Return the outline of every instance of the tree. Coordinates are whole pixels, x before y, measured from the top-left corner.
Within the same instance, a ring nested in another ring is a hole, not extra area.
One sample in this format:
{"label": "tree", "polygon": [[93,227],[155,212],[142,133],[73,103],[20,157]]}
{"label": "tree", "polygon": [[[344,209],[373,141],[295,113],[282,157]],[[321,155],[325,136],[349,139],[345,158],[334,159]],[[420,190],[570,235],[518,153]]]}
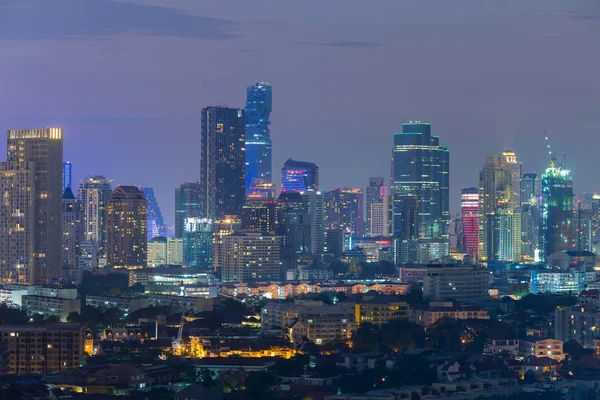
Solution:
{"label": "tree", "polygon": [[252,400],[263,400],[273,398],[273,386],[277,383],[277,379],[270,373],[262,371],[257,371],[255,372],[250,372],[245,381],[245,398]]}
{"label": "tree", "polygon": [[27,323],[27,316],[26,312],[18,308],[13,307],[9,304],[4,304],[0,304],[0,324],[4,325],[5,324],[23,324]]}
{"label": "tree", "polygon": [[401,320],[394,320],[382,326],[381,329],[382,340],[385,345],[395,350],[396,351],[401,348],[407,348],[424,347],[426,337],[424,329],[421,325],[415,324],[403,319]]}
{"label": "tree", "polygon": [[78,312],[72,311],[74,312],[70,312],[67,317],[67,322],[74,323],[78,323],[82,320],[80,315]]}
{"label": "tree", "polygon": [[381,333],[378,328],[374,325],[369,323],[362,323],[358,329],[354,331],[351,337],[352,347],[356,349],[360,349],[368,351],[378,351],[382,343]]}
{"label": "tree", "polygon": [[104,311],[104,324],[110,327],[116,327],[121,325],[123,317],[123,312],[121,309],[117,308],[110,308]]}
{"label": "tree", "polygon": [[203,385],[207,387],[212,387],[216,385],[215,379],[214,378],[215,374],[211,371],[208,369],[205,368],[201,369],[198,375],[198,379],[201,383]]}

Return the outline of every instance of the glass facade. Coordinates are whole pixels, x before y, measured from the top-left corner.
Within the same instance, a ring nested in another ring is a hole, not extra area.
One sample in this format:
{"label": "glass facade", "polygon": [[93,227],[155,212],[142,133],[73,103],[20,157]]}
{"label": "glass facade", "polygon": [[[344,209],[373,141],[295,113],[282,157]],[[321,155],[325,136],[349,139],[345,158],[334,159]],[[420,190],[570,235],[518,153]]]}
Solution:
{"label": "glass facade", "polygon": [[282,181],[281,190],[287,192],[292,191],[301,192],[309,190],[319,190],[319,167],[314,163],[302,161],[296,161],[290,158],[285,163],[281,171]]}
{"label": "glass facade", "polygon": [[159,236],[163,237],[167,236],[167,227],[164,221],[163,216],[152,188],[145,187],[140,189],[144,194],[148,203],[148,222],[147,235],[148,241],[155,237]]}
{"label": "glass facade", "polygon": [[[449,212],[449,150],[439,145],[439,137],[431,135],[431,124],[418,122],[403,123],[403,132],[394,134],[394,147],[392,165],[392,178],[391,187],[393,196],[417,196],[417,230],[419,239],[429,239],[448,238]],[[396,227],[402,223],[394,223]],[[401,214],[394,211],[394,215]]]}
{"label": "glass facade", "polygon": [[271,182],[272,158],[272,148],[270,134],[270,114],[272,110],[272,87],[264,83],[258,83],[247,88],[246,115],[245,125],[246,129],[245,147],[246,149],[246,190],[249,190],[255,179],[260,179],[266,182]]}
{"label": "glass facade", "polygon": [[570,170],[560,166],[555,166],[554,160],[542,176],[542,206],[541,213],[542,217],[541,232],[541,253],[545,260],[550,255],[558,251],[567,250],[572,249],[573,239],[573,183]]}
{"label": "glass facade", "polygon": [[184,252],[184,264],[190,267],[207,268],[211,268],[213,263],[213,224],[210,219],[202,218],[187,218],[185,222],[183,242]]}
{"label": "glass facade", "polygon": [[62,179],[62,192],[64,193],[65,189],[68,187],[72,187],[72,163],[67,161],[68,162],[63,162]]}

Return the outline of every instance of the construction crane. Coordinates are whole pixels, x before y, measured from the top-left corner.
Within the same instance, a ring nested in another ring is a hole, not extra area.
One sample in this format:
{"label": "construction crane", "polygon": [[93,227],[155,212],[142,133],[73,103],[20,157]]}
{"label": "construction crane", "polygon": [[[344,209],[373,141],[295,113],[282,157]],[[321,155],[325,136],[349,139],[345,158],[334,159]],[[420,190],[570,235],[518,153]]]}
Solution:
{"label": "construction crane", "polygon": [[185,319],[186,312],[185,310],[182,314],[180,323],[178,331],[178,335],[176,339],[173,342],[173,347],[174,349],[178,349],[182,347],[183,343],[182,334],[183,336],[183,330]]}

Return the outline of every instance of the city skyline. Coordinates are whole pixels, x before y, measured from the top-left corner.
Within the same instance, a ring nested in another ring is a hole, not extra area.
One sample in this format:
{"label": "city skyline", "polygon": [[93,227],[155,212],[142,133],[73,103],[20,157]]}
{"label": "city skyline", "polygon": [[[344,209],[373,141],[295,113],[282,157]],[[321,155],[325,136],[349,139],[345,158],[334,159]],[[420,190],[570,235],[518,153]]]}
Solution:
{"label": "city skyline", "polygon": [[[477,173],[488,154],[496,154],[510,147],[524,162],[524,171],[542,173],[548,162],[543,150],[543,130],[548,131],[554,149],[568,152],[577,193],[595,191],[600,185],[594,174],[593,150],[581,142],[592,139],[599,127],[598,114],[590,105],[599,103],[597,93],[599,56],[581,49],[593,48],[598,16],[598,2],[576,2],[568,7],[553,1],[510,2],[516,12],[508,13],[505,6],[461,0],[434,9],[416,2],[385,2],[374,6],[347,2],[347,12],[338,15],[333,4],[313,4],[311,23],[306,22],[308,9],[300,5],[277,5],[269,8],[240,3],[238,8],[215,3],[202,8],[192,2],[173,2],[173,8],[155,7],[165,2],[139,0],[137,5],[97,0],[89,10],[71,6],[69,13],[74,21],[86,18],[102,9],[123,17],[132,30],[105,21],[94,27],[76,27],[65,18],[65,6],[39,6],[35,13],[63,23],[50,27],[40,24],[28,32],[18,23],[28,16],[26,9],[8,8],[8,15],[14,23],[0,29],[4,56],[12,61],[1,66],[0,73],[14,78],[6,82],[6,91],[16,95],[2,101],[0,125],[4,129],[59,125],[65,132],[65,159],[74,163],[74,188],[88,175],[104,175],[120,184],[154,187],[168,224],[173,226],[173,190],[182,182],[198,181],[196,152],[200,145],[200,108],[217,104],[244,108],[247,85],[267,80],[274,88],[271,136],[273,143],[273,183],[280,183],[279,168],[287,158],[311,160],[321,167],[321,187],[324,191],[337,186],[365,187],[369,176],[388,176],[391,136],[403,122],[416,119],[430,121],[455,156],[451,158],[450,209],[453,216],[459,210],[460,188],[477,185]],[[161,14],[165,22],[161,33],[147,28],[150,10]],[[206,63],[201,55],[219,50],[222,57],[216,63]],[[123,168],[108,160],[126,159],[140,168]],[[421,63],[406,63],[406,54],[420,54]],[[331,155],[333,145],[344,145],[344,151]],[[545,32],[557,30],[562,34],[549,40]],[[416,25],[425,28],[423,35],[413,35]],[[333,14],[337,19],[337,29],[329,28]],[[164,52],[166,57],[157,61],[155,52]],[[26,94],[35,89],[40,95],[34,98]],[[185,63],[172,63],[172,59],[186,59]],[[349,158],[360,162],[339,164]],[[158,159],[164,166],[155,168]]]}

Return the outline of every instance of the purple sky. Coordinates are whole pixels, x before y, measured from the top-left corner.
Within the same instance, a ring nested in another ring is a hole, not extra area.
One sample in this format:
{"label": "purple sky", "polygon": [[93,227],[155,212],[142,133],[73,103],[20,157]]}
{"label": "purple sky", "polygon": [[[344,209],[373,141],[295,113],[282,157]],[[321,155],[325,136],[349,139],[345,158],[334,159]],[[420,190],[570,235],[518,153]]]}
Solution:
{"label": "purple sky", "polygon": [[315,162],[320,166],[322,190],[337,186],[366,186],[369,175],[388,178],[393,135],[405,120],[431,121],[443,144],[451,149],[451,211],[457,211],[459,187],[478,185],[478,171],[488,155],[511,147],[524,163],[524,170],[540,172],[548,160],[542,133],[545,129],[556,152],[567,151],[577,192],[600,190],[598,163],[600,136],[600,2],[596,0],[460,0],[444,1],[406,0],[308,0],[300,1],[226,0],[212,1],[190,0],[0,0],[0,129],[59,126],[65,129],[65,160],[73,161],[75,185],[87,175],[102,174],[119,183],[154,187],[166,221],[173,223],[174,188],[182,182],[199,179],[200,109],[210,104],[243,107],[246,86],[260,80],[273,84],[272,140],[275,180],[284,161],[289,157]]}

